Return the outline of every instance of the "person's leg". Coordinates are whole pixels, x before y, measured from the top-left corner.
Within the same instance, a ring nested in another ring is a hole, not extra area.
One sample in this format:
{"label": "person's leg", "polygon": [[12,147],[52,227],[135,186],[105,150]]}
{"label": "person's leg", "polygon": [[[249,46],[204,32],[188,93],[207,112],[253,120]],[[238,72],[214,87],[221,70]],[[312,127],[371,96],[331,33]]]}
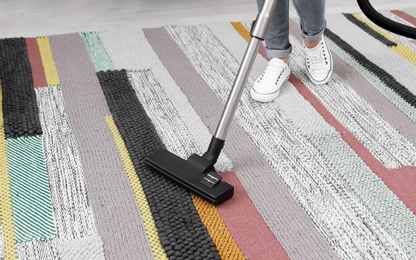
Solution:
{"label": "person's leg", "polygon": [[323,34],[326,27],[325,14],[325,0],[293,0],[294,6],[299,14],[303,40],[304,38],[305,54],[305,63],[309,77],[313,83],[320,85],[325,84],[329,81],[333,69],[332,56],[326,44]]}
{"label": "person's leg", "polygon": [[[293,0],[294,5],[300,19],[300,23],[302,32],[302,36],[305,40],[305,44],[312,42],[316,42],[320,40],[326,26],[325,15],[325,0]],[[309,47],[314,47],[313,45]]]}
{"label": "person's leg", "polygon": [[[266,47],[266,55],[270,58],[278,58],[283,59],[288,57],[291,52],[292,48],[289,39],[289,0],[278,0],[275,10],[264,40]],[[264,0],[257,0],[257,5],[259,12],[264,3]]]}
{"label": "person's leg", "polygon": [[[278,95],[282,86],[288,79],[290,75],[290,69],[288,65],[289,61],[289,56],[292,50],[292,47],[289,41],[289,0],[279,0],[273,15],[267,32],[265,37],[266,55],[271,59],[261,75],[255,81],[250,91],[251,96],[254,100],[262,102],[269,102],[275,99]],[[258,9],[260,10],[265,0],[257,0]]]}

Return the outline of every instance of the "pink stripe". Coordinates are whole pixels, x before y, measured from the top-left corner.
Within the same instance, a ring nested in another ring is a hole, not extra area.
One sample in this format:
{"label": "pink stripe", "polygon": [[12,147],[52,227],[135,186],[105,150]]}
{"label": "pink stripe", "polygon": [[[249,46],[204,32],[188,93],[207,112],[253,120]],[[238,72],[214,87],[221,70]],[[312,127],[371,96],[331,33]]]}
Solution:
{"label": "pink stripe", "polygon": [[29,61],[31,67],[34,87],[36,88],[40,87],[44,87],[48,86],[45,73],[39,48],[36,38],[26,38],[25,41],[26,41],[26,45]]}
{"label": "pink stripe", "polygon": [[221,217],[241,251],[247,259],[289,259],[289,258],[283,247],[272,233],[257,210],[234,172],[226,172],[221,174],[224,181],[229,183],[234,186],[234,195],[232,199],[217,206],[217,209]]}
{"label": "pink stripe", "polygon": [[401,11],[397,10],[391,10],[393,11],[389,11],[399,17],[416,26],[416,18],[413,17]]}

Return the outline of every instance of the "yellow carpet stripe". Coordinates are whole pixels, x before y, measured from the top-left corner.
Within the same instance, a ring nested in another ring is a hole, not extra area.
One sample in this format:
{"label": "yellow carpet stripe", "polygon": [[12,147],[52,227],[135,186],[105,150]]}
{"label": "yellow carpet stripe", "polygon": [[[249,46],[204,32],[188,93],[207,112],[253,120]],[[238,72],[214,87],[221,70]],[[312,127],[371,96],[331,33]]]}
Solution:
{"label": "yellow carpet stripe", "polygon": [[108,126],[111,132],[123,163],[126,172],[137,203],[139,207],[143,220],[147,237],[152,251],[154,255],[155,259],[168,259],[164,250],[160,242],[157,229],[155,225],[153,217],[140,181],[136,172],[129,154],[124,142],[112,116],[106,116],[105,119]]}
{"label": "yellow carpet stripe", "polygon": [[15,232],[13,222],[12,201],[11,199],[10,182],[7,159],[7,142],[5,138],[3,123],[2,98],[2,91],[1,80],[0,83],[0,222],[2,226],[3,231],[4,251],[4,260],[12,260],[17,259],[17,250]]}
{"label": "yellow carpet stripe", "polygon": [[209,234],[212,238],[217,248],[222,260],[227,259],[234,260],[245,259],[241,251],[234,240],[226,227],[217,210],[213,205],[193,194],[191,194],[195,207],[203,223],[206,227]]}
{"label": "yellow carpet stripe", "polygon": [[52,53],[50,44],[49,39],[48,37],[38,37],[37,40],[44,68],[47,81],[48,85],[50,86],[55,85],[59,85],[60,83],[59,78],[55,64]]}
{"label": "yellow carpet stripe", "polygon": [[246,41],[250,41],[251,38],[250,33],[244,25],[240,22],[231,22],[232,25],[235,29]]}
{"label": "yellow carpet stripe", "polygon": [[399,55],[405,59],[413,65],[416,66],[416,53],[412,50],[406,46],[401,43],[393,37],[388,34],[380,28],[368,20],[364,18],[359,14],[355,13],[357,14],[353,14],[354,17],[360,21],[364,22],[366,24],[372,29],[382,35],[389,40],[397,44],[397,46],[391,46],[390,48]]}

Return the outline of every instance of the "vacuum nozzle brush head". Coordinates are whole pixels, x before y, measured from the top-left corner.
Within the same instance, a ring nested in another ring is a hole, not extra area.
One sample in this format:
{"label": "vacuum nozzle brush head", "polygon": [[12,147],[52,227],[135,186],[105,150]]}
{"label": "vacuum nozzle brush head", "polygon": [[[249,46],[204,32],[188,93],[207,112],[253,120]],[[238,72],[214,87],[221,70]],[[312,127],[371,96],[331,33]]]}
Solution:
{"label": "vacuum nozzle brush head", "polygon": [[159,150],[146,157],[145,163],[152,169],[161,174],[167,177],[182,186],[189,191],[197,195],[211,203],[217,205],[232,197],[234,192],[234,187],[231,185],[221,180],[221,176],[216,173],[211,162],[203,157],[196,154],[191,155],[187,160],[185,160],[166,150]]}

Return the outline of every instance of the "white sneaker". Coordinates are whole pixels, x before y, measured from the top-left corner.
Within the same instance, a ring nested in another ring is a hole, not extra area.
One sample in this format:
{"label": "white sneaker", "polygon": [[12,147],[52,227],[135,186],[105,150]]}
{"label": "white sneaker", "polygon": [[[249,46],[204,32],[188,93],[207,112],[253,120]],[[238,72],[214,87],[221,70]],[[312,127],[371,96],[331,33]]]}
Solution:
{"label": "white sneaker", "polygon": [[279,95],[282,85],[289,79],[290,73],[290,69],[288,65],[282,60],[278,58],[272,58],[268,63],[265,69],[261,75],[254,83],[250,91],[251,97],[255,100],[261,102],[268,102],[272,101]]}
{"label": "white sneaker", "polygon": [[312,48],[304,47],[305,51],[305,63],[308,75],[310,79],[313,83],[317,85],[321,85],[325,84],[329,81],[331,74],[332,76],[333,64],[332,57],[331,53],[326,44],[324,37],[322,39],[318,45]]}

